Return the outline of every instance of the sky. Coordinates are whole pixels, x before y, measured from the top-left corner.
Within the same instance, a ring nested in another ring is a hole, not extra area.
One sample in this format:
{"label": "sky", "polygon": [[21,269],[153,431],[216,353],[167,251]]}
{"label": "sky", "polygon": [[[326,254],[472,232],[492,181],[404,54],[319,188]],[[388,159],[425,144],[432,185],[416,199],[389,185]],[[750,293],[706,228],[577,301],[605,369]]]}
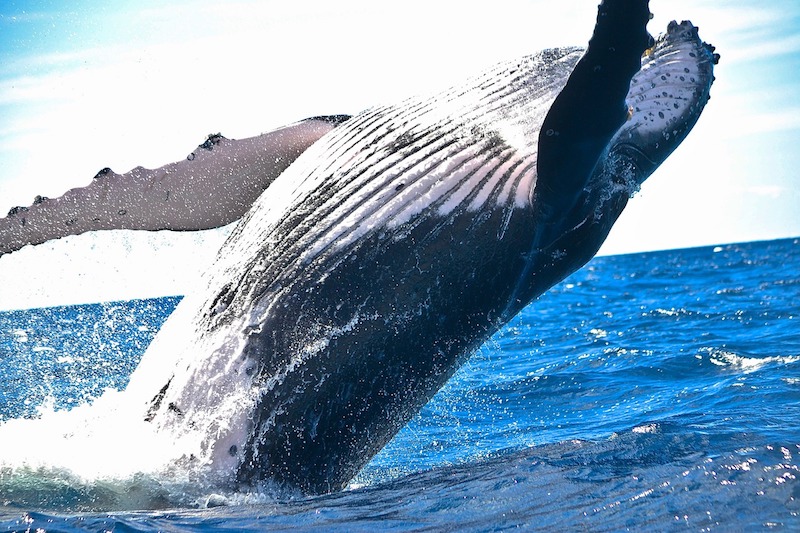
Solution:
{"label": "sky", "polygon": [[[29,205],[37,194],[52,197],[89,182],[99,169],[109,167],[121,173],[139,165],[151,168],[182,159],[210,133],[221,132],[229,138],[246,138],[311,115],[357,112],[368,107],[443,88],[495,63],[557,45],[584,45],[593,31],[597,0],[495,0],[484,2],[417,0],[389,3],[364,0],[236,1],[3,1],[0,5],[0,213],[16,205]],[[671,19],[689,19],[699,26],[702,39],[715,45],[722,57],[708,106],[693,132],[632,199],[600,253],[609,254],[800,236],[800,148],[800,3],[795,0],[651,0],[651,34],[662,33]],[[182,293],[204,260],[210,260],[225,231],[200,234],[90,234],[25,249],[0,258],[0,309]],[[29,281],[21,286],[4,282],[20,276]]]}

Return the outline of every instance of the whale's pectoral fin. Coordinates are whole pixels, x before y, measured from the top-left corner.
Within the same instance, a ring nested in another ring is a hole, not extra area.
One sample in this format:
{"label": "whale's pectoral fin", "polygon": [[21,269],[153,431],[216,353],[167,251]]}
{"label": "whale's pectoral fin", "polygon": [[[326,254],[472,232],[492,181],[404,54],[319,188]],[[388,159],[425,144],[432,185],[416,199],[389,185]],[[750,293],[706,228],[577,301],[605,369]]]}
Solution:
{"label": "whale's pectoral fin", "polygon": [[710,96],[710,90],[714,80],[714,67],[721,57],[715,51],[715,47],[702,41],[698,34],[698,29],[689,21],[678,22],[671,21],[665,34],[660,35],[654,46],[646,51],[640,71],[632,78],[628,96],[629,118],[611,141],[605,163],[605,172],[620,184],[626,184],[635,189],[649,177],[655,170],[682,142],[697,122]]}
{"label": "whale's pectoral fin", "polygon": [[184,160],[151,170],[139,167],[121,175],[107,168],[100,171],[88,186],[69,190],[61,197],[50,199],[38,197],[32,206],[12,208],[7,217],[0,219],[0,255],[18,250],[24,246],[95,230],[122,229],[149,230],[197,230],[214,228],[233,222],[244,214],[260,194],[304,151],[321,137],[349,117],[339,115],[327,117],[314,117],[255,137],[239,140],[230,140],[218,134],[212,135]]}
{"label": "whale's pectoral fin", "polygon": [[586,52],[572,72],[566,85],[552,105],[541,128],[538,145],[537,180],[534,195],[544,221],[553,221],[559,214],[569,212],[581,196],[593,170],[612,137],[627,119],[627,107],[625,101],[631,79],[640,68],[642,53],[654,42],[646,29],[650,14],[647,0],[604,0],[598,8],[597,22]]}
{"label": "whale's pectoral fin", "polygon": [[[700,40],[697,28],[689,21],[678,22],[672,21],[666,30],[644,54],[639,71],[631,79],[626,100],[626,118],[602,152],[586,187],[578,188],[574,192],[585,197],[568,211],[559,211],[539,229],[545,235],[539,240],[551,250],[578,250],[572,258],[577,266],[589,260],[599,248],[631,196],[686,137],[697,122],[709,98],[714,78],[714,67],[720,59],[714,47]],[[551,193],[554,189],[547,188],[541,194]]]}

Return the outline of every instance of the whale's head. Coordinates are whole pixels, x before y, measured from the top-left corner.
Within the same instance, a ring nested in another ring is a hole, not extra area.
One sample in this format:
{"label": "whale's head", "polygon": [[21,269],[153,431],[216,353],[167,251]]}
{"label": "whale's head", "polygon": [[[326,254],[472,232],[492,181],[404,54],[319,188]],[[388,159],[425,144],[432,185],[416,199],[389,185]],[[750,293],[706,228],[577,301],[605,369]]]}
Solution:
{"label": "whale's head", "polygon": [[610,141],[606,164],[616,178],[625,180],[633,187],[638,187],[680,144],[695,124],[709,98],[710,88],[714,80],[713,69],[719,58],[713,46],[703,42],[698,35],[698,29],[689,20],[679,23],[672,21],[667,30],[643,56],[641,69],[632,79],[626,101],[629,111],[629,118]]}

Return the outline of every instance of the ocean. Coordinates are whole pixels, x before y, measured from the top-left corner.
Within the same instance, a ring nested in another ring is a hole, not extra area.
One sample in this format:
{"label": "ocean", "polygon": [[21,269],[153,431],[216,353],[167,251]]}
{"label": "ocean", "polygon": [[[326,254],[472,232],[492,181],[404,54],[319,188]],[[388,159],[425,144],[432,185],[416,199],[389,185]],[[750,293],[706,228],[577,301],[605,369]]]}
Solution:
{"label": "ocean", "polygon": [[[169,493],[167,482],[127,480],[116,486],[113,477],[79,478],[57,468],[38,469],[4,461],[0,441],[0,531],[352,531],[649,530],[703,531],[800,530],[800,239],[779,240],[596,258],[524,310],[475,354],[425,408],[370,462],[343,493],[311,497],[270,492],[235,495]],[[69,410],[91,402],[109,388],[122,389],[153,336],[181,297],[0,312],[0,431],[4,438],[56,452],[61,443],[44,441],[35,429],[51,411]],[[137,509],[135,494],[161,490],[159,509]],[[122,446],[111,429],[103,446]]]}

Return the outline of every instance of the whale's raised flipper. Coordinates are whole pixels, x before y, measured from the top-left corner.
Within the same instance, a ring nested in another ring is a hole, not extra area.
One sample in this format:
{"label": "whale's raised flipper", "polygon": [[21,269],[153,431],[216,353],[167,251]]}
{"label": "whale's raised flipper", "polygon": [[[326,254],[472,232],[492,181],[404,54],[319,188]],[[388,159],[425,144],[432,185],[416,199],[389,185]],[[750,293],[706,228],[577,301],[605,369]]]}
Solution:
{"label": "whale's raised flipper", "polygon": [[[539,261],[553,262],[553,257],[562,257],[565,249],[573,252],[562,259],[564,269],[573,270],[588,261],[600,247],[630,198],[642,184],[681,143],[695,125],[710,97],[710,89],[714,79],[713,71],[720,58],[713,46],[703,42],[698,35],[698,29],[689,21],[677,22],[671,21],[666,30],[644,53],[639,70],[633,74],[625,101],[627,115],[605,147],[589,176],[584,177],[585,182],[575,182],[573,192],[563,191],[571,203],[562,203],[559,217],[553,217],[540,228],[539,244],[545,253],[539,255]],[[558,188],[536,187],[538,199],[554,198],[545,202],[550,210],[560,200],[551,193]],[[540,263],[531,270],[553,270]],[[542,155],[543,134],[540,138],[540,164]],[[613,107],[618,112],[619,104]]]}
{"label": "whale's raised flipper", "polygon": [[625,122],[628,110],[625,100],[629,90],[631,77],[641,68],[642,54],[654,41],[645,28],[651,14],[647,2],[632,0],[606,0],[599,6],[596,25],[587,50],[572,72],[566,85],[552,104],[539,133],[537,169],[538,178],[535,193],[539,209],[546,212],[544,218],[551,219],[551,214],[568,212],[578,200],[594,169],[603,156],[612,137]]}
{"label": "whale's raised flipper", "polygon": [[87,186],[70,190],[60,197],[50,199],[38,197],[30,207],[14,207],[7,217],[0,219],[0,254],[12,252],[24,246],[95,230],[123,229],[146,230],[200,230],[223,226],[240,218],[269,184],[314,142],[349,117],[344,115],[311,118],[255,137],[238,140],[227,139],[221,135],[211,135],[184,160],[151,170],[139,167],[120,175],[107,168],[101,170]]}

